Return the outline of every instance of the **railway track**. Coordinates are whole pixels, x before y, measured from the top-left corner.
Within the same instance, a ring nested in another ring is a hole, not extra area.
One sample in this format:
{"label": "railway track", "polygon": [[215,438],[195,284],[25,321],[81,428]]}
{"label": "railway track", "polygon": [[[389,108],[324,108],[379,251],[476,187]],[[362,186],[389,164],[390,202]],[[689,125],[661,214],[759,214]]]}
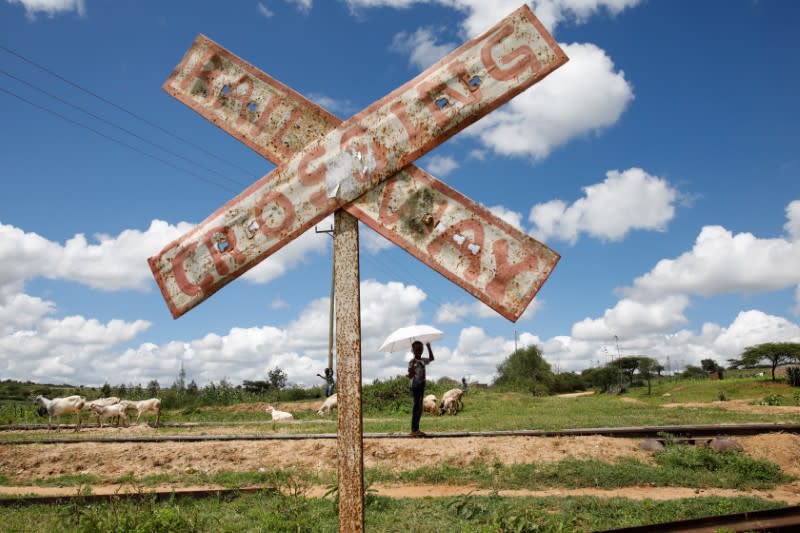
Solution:
{"label": "railway track", "polygon": [[[603,436],[623,438],[645,438],[649,439],[679,441],[690,444],[701,443],[715,437],[728,437],[752,435],[778,432],[800,434],[800,424],[758,424],[682,425],[648,426],[606,428],[581,428],[558,430],[527,430],[464,432],[427,432],[427,438],[463,438],[507,436],[530,437]],[[91,434],[71,433],[72,434],[41,438],[0,439],[0,445],[61,444],[83,443],[170,442],[247,441],[336,439],[336,433],[301,433],[239,434],[214,435],[196,434],[189,435],[179,434],[96,436]],[[173,424],[161,426],[170,429],[193,429],[205,427],[235,426],[236,424],[207,423],[209,424]],[[398,433],[364,433],[364,439],[383,439],[412,438],[405,432]],[[47,426],[19,426],[20,430],[44,430]],[[62,426],[62,430],[68,429],[68,426]]]}
{"label": "railway track", "polygon": [[[716,516],[608,530],[598,533],[717,533],[721,531],[730,532],[756,532],[787,533],[800,531],[800,505],[768,510]],[[262,492],[277,493],[278,489],[274,487],[246,487],[233,489],[197,489],[161,491],[148,491],[107,494],[78,494],[67,496],[21,496],[0,498],[0,507],[17,507],[39,505],[94,504],[153,499],[157,501],[170,501],[174,499],[190,499],[215,498],[229,500],[242,495]]]}

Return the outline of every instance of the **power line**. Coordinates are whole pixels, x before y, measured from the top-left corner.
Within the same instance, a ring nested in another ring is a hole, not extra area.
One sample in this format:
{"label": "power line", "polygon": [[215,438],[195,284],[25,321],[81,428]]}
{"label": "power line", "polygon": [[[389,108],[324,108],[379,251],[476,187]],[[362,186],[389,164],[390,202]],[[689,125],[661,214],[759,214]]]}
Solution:
{"label": "power line", "polygon": [[91,127],[29,100],[21,96],[6,90],[0,86],[0,92],[1,92],[18,99],[34,107],[47,112],[77,126],[81,127],[90,131],[101,137],[134,151],[138,153],[167,165],[175,169],[191,175],[198,179],[214,185],[228,191],[235,193],[240,192],[225,185],[209,179],[190,170],[182,168],[162,158],[142,150],[125,142],[110,136]]}
{"label": "power line", "polygon": [[44,66],[1,44],[0,48],[6,52],[64,82],[119,110],[177,140],[194,148],[216,159],[242,171],[248,175],[255,178],[261,177],[235,163],[215,154],[188,140],[139,115],[99,95],[64,77]]}
{"label": "power line", "polygon": [[77,105],[73,104],[50,92],[0,69],[0,73],[16,81],[34,89],[62,103],[90,116],[139,140],[151,146],[161,150],[171,155],[219,176],[237,185],[244,186],[245,184],[211,168],[201,164],[158,144],[153,142],[122,126],[116,124],[92,112]]}

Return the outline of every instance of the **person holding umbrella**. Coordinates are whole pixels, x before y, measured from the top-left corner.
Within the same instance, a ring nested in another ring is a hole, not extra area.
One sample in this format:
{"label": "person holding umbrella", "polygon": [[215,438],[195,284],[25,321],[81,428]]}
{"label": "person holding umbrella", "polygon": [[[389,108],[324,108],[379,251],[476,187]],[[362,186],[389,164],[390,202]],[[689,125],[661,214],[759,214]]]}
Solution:
{"label": "person holding umbrella", "polygon": [[429,356],[428,358],[422,358],[423,348],[423,343],[417,340],[412,343],[412,350],[414,357],[409,361],[407,377],[411,380],[410,387],[412,393],[413,401],[411,424],[411,431],[410,435],[413,437],[423,437],[426,435],[418,429],[423,409],[423,400],[426,381],[426,366],[434,361],[434,355],[429,341],[426,345]]}

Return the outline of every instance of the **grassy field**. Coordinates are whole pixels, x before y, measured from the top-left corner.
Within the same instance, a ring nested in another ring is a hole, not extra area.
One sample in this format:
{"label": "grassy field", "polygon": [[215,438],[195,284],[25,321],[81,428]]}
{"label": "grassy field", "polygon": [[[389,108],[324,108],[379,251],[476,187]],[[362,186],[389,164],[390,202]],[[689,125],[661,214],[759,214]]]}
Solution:
{"label": "grassy field", "polygon": [[[614,463],[571,458],[548,464],[489,464],[477,460],[465,465],[444,461],[433,467],[396,471],[368,468],[365,472],[366,484],[427,484],[467,486],[488,490],[491,494],[417,499],[389,498],[367,492],[366,525],[367,531],[472,532],[582,532],[779,507],[785,504],[767,499],[706,497],[662,501],[588,497],[501,497],[493,491],[520,489],[659,487],[766,489],[793,481],[778,465],[741,454],[684,446],[670,446],[647,464],[634,459],[621,459]],[[482,389],[471,390],[464,400],[464,410],[456,416],[423,417],[423,429],[430,432],[512,430],[732,423],[800,423],[800,409],[785,409],[800,404],[800,390],[765,378],[654,382],[651,395],[646,388],[634,388],[622,395],[598,394],[574,397],[536,397],[529,394]],[[261,486],[279,489],[221,499],[133,503],[124,502],[0,508],[3,531],[314,531],[336,531],[338,522],[335,500],[305,497],[305,488],[312,486],[336,487],[335,473],[261,469],[256,471],[185,472],[180,474],[121,477],[114,481],[144,488],[165,484],[184,485]],[[321,400],[279,403],[280,408],[295,412],[295,423],[272,424],[261,407],[229,406],[165,410],[163,422],[217,422],[235,424],[224,428],[225,432],[262,433],[335,433],[336,415],[320,418],[315,411]],[[364,407],[364,432],[408,432],[410,397],[384,408]],[[23,402],[0,404],[0,418],[7,423],[42,423]],[[75,487],[76,492],[99,481],[88,474],[55,476],[35,482],[41,486]],[[44,432],[0,432],[0,442],[33,436],[48,437]],[[158,433],[204,433],[208,428],[159,428]],[[60,437],[87,438],[89,431],[79,433],[61,432]],[[0,485],[15,484],[7,475],[0,474]]]}

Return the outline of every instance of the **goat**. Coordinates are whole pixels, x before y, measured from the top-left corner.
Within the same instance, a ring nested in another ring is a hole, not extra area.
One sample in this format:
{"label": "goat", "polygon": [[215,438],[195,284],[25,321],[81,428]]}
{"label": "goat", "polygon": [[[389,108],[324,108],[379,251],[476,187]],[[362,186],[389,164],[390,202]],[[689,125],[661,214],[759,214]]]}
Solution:
{"label": "goat", "polygon": [[423,411],[432,414],[437,414],[435,415],[441,414],[437,406],[437,398],[433,393],[424,397],[423,402]]}
{"label": "goat", "polygon": [[273,406],[269,405],[266,408],[266,412],[271,413],[272,419],[274,421],[286,421],[293,420],[293,415],[287,412],[276,410]]}
{"label": "goat", "polygon": [[338,408],[338,402],[337,395],[338,394],[334,393],[326,399],[320,408],[317,412],[318,416],[323,416],[331,413],[334,408]]}
{"label": "goat", "polygon": [[101,405],[94,402],[90,402],[91,409],[97,416],[100,428],[103,428],[103,419],[113,418],[117,417],[117,425],[119,425],[121,419],[123,424],[127,426],[129,421],[126,411],[126,406],[120,403],[108,405]]}
{"label": "goat", "polygon": [[105,398],[99,398],[88,402],[84,405],[83,409],[88,411],[97,415],[98,420],[98,424],[100,424],[100,418],[94,410],[94,406],[108,406],[118,404],[120,401],[120,399],[116,397],[109,397]]}
{"label": "goat", "polygon": [[56,417],[57,426],[56,430],[60,431],[60,417],[62,414],[75,413],[77,418],[77,423],[75,431],[81,430],[81,409],[85,406],[86,399],[78,395],[61,398],[57,398],[49,399],[40,395],[35,398],[34,403],[40,405],[46,409],[48,416],[48,429],[50,431],[53,417]]}
{"label": "goat", "polygon": [[452,389],[443,394],[440,406],[440,414],[446,414],[455,415],[458,411],[463,409],[463,404],[461,399],[463,395],[463,391],[460,389]]}
{"label": "goat", "polygon": [[119,403],[123,405],[125,410],[130,410],[135,409],[137,413],[136,423],[138,424],[142,415],[147,413],[154,412],[157,416],[155,424],[157,428],[160,422],[161,406],[161,400],[157,398],[152,398],[147,400],[135,401],[123,400]]}

